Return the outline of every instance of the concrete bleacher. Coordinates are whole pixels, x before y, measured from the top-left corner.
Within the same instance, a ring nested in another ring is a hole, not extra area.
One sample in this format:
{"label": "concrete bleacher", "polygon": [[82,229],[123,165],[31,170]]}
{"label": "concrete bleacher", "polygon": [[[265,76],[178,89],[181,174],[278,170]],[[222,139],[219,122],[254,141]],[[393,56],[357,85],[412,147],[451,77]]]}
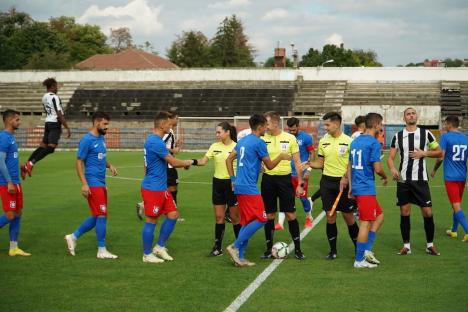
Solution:
{"label": "concrete bleacher", "polygon": [[136,118],[145,119],[152,118],[157,110],[166,110],[177,113],[181,116],[204,116],[223,117],[241,115],[248,115],[269,110],[275,110],[284,115],[288,114],[291,110],[295,92],[295,84],[291,82],[271,81],[223,81],[202,81],[198,82],[98,82],[82,83],[70,99],[66,111],[69,118],[79,118],[90,115],[96,110],[105,110],[114,118]]}
{"label": "concrete bleacher", "polygon": [[[0,83],[0,110],[8,109],[14,109],[18,111],[23,115],[42,115],[44,111],[42,103],[42,97],[46,90],[39,81],[38,83]],[[66,83],[60,84],[59,82],[59,89],[58,94],[62,101],[62,105],[66,107],[69,100],[78,86],[79,86],[79,83]]]}
{"label": "concrete bleacher", "polygon": [[346,86],[346,81],[303,81],[298,84],[298,90],[293,107],[293,111],[295,115],[317,116],[318,118],[327,112],[334,111],[341,111],[344,93]]}
{"label": "concrete bleacher", "polygon": [[354,105],[358,106],[365,105],[418,106],[435,105],[440,105],[440,82],[416,82],[412,81],[404,82],[385,81],[363,82],[356,82],[348,81],[344,95],[343,105]]}

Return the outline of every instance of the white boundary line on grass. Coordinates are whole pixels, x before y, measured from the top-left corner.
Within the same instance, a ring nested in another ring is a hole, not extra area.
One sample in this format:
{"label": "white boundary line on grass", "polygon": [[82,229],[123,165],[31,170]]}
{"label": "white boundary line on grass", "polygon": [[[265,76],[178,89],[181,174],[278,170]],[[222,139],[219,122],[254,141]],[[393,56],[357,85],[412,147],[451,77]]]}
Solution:
{"label": "white boundary line on grass", "polygon": [[[285,259],[276,259],[260,274],[257,277],[234,301],[223,311],[225,312],[236,312],[261,285]],[[307,228],[303,230],[300,236],[300,240],[303,240],[318,223],[322,220],[325,215],[324,210],[314,219],[312,228]],[[294,247],[294,243],[290,243],[289,248],[290,253]]]}
{"label": "white boundary line on grass", "polygon": [[[139,178],[125,177],[116,176],[106,175],[106,177],[115,179],[128,180],[140,181],[143,179]],[[179,183],[184,184],[200,184],[211,185],[212,183],[213,182],[197,181],[179,181]],[[382,186],[381,187],[380,185],[375,187],[379,188],[396,188],[396,185]],[[430,186],[430,188],[439,188],[446,187],[443,185],[432,185],[434,186]]]}

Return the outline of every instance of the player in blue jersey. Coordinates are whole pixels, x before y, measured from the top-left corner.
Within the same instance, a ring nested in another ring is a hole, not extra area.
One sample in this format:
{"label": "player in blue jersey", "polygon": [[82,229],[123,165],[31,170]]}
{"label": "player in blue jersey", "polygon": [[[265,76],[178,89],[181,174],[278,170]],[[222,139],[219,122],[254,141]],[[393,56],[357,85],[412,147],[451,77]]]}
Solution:
{"label": "player in blue jersey", "polygon": [[468,224],[464,213],[461,206],[464,189],[468,187],[468,183],[466,182],[467,172],[468,144],[468,136],[462,133],[458,130],[459,124],[458,116],[446,116],[444,125],[447,132],[441,136],[440,146],[443,152],[442,158],[437,160],[431,175],[434,177],[443,160],[444,168],[444,176],[446,191],[453,210],[453,223],[452,228],[446,231],[447,235],[453,238],[457,237],[458,224],[462,225],[465,234],[463,238],[463,242],[468,242]]}
{"label": "player in blue jersey", "polygon": [[97,259],[116,259],[119,257],[111,253],[106,249],[107,198],[107,190],[105,182],[105,178],[106,168],[110,170],[113,176],[117,176],[117,169],[107,161],[106,152],[106,146],[104,137],[108,129],[110,118],[106,113],[98,111],[92,115],[92,129],[80,140],[77,155],[76,168],[78,176],[82,184],[81,191],[82,195],[87,199],[91,214],[92,215],[80,225],[75,232],[64,236],[70,255],[75,256],[75,251],[78,238],[95,227],[98,248]]}
{"label": "player in blue jersey", "polygon": [[[173,231],[179,215],[176,204],[170,191],[168,191],[167,178],[167,163],[175,168],[180,167],[188,168],[192,165],[197,165],[197,159],[186,160],[175,159],[168,150],[165,143],[162,139],[164,135],[169,133],[173,122],[171,118],[171,114],[167,112],[160,112],[155,116],[153,133],[148,136],[144,144],[145,176],[141,184],[141,193],[144,205],[146,220],[143,227],[142,234],[143,247],[144,251],[143,258],[143,262],[154,263],[160,263],[174,260],[168,253],[166,247],[166,243]],[[162,215],[166,215],[166,219],[161,226],[160,234],[157,243],[152,250],[157,219]]]}
{"label": "player in blue jersey", "polygon": [[375,257],[372,252],[372,247],[376,234],[383,222],[384,217],[380,206],[376,198],[376,193],[374,177],[374,172],[378,174],[382,179],[384,185],[387,185],[387,177],[382,167],[380,159],[380,144],[376,137],[382,130],[382,115],[375,113],[368,113],[365,119],[366,131],[351,142],[348,167],[347,172],[348,179],[344,179],[340,189],[344,190],[346,186],[346,181],[349,180],[349,197],[355,196],[359,212],[360,224],[354,266],[356,268],[374,268],[380,263]]}
{"label": "player in blue jersey", "polygon": [[[256,265],[245,258],[245,252],[248,244],[248,240],[255,234],[255,232],[264,226],[267,220],[263,201],[257,186],[257,182],[260,172],[262,163],[270,170],[274,168],[279,164],[281,160],[292,160],[289,155],[282,153],[272,161],[269,156],[266,144],[260,137],[264,135],[266,130],[266,117],[257,114],[250,117],[249,124],[253,132],[241,139],[226,160],[226,164],[234,191],[237,196],[240,214],[240,223],[242,227],[235,242],[226,248],[235,265],[240,267]],[[237,166],[236,175],[234,175],[233,161],[237,158]]]}
{"label": "player in blue jersey", "polygon": [[18,148],[14,134],[20,125],[20,121],[19,112],[9,109],[3,113],[4,130],[0,132],[0,193],[4,215],[0,216],[0,228],[4,227],[7,223],[9,226],[10,246],[9,253],[10,256],[29,256],[32,255],[18,248],[18,242],[23,204],[23,195],[20,183],[19,162]]}

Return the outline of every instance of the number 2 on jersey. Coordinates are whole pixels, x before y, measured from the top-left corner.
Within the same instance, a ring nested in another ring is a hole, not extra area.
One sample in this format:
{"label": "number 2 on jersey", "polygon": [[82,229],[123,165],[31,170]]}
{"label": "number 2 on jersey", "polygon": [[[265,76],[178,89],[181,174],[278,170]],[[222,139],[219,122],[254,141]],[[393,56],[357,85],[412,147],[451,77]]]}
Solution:
{"label": "number 2 on jersey", "polygon": [[352,168],[359,170],[361,170],[363,169],[362,162],[362,150],[359,150],[353,149],[351,152],[353,160],[352,164]]}
{"label": "number 2 on jersey", "polygon": [[453,145],[453,150],[452,148],[453,155],[452,160],[455,161],[465,161],[465,152],[467,149],[467,145]]}
{"label": "number 2 on jersey", "polygon": [[245,148],[243,145],[240,149],[240,154],[239,165],[240,167],[244,166],[242,161],[245,155]]}

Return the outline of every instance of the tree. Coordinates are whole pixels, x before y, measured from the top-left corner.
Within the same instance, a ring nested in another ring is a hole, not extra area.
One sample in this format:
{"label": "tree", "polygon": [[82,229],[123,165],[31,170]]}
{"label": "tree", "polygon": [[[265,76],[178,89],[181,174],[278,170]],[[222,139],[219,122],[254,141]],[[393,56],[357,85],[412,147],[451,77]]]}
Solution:
{"label": "tree", "polygon": [[70,55],[67,53],[59,53],[46,49],[46,50],[39,52],[34,53],[29,59],[27,64],[22,68],[27,69],[66,69],[70,68]]}
{"label": "tree", "polygon": [[382,64],[377,61],[377,54],[371,50],[365,51],[361,49],[353,50],[349,49],[345,49],[343,45],[338,46],[330,44],[328,44],[323,47],[322,52],[311,48],[308,53],[302,56],[302,60],[300,66],[306,67],[307,66],[319,66],[329,60],[333,60],[333,62],[326,65],[330,67],[353,67],[362,66],[371,67],[382,66]]}
{"label": "tree", "polygon": [[150,53],[157,55],[159,54],[155,49],[154,51],[154,46],[148,41],[146,41],[142,44],[137,45],[137,47],[138,49],[143,50]]}
{"label": "tree", "polygon": [[225,67],[251,67],[255,66],[253,59],[254,49],[248,44],[248,38],[244,33],[244,28],[241,21],[233,14],[230,18],[226,17],[220,24],[214,38],[212,39],[211,50],[210,52],[214,66]]}
{"label": "tree", "polygon": [[443,60],[445,61],[444,62],[446,67],[460,67],[464,65],[464,64],[463,60],[457,58],[452,60],[451,58],[447,58]]}
{"label": "tree", "polygon": [[135,47],[133,43],[133,39],[131,35],[130,30],[128,27],[120,27],[122,28],[111,29],[111,33],[109,37],[109,39],[111,47],[113,47],[115,51],[119,52],[126,49]]}
{"label": "tree", "polygon": [[113,51],[111,47],[106,44],[106,36],[101,31],[99,26],[91,25],[85,24],[87,25],[76,24],[73,17],[62,16],[57,18],[51,18],[49,22],[52,28],[60,34],[62,38],[66,41],[68,49],[70,52],[70,58],[71,64],[75,64],[96,54],[110,53]]}
{"label": "tree", "polygon": [[180,67],[208,67],[212,65],[210,58],[210,47],[209,42],[205,35],[201,32],[191,31],[184,32],[172,43],[170,48],[167,53],[167,55],[171,62],[175,63]]}
{"label": "tree", "polygon": [[[271,57],[267,59],[264,64],[264,67],[269,68],[274,67],[274,57]],[[288,58],[286,58],[286,67],[293,67],[293,61]]]}

